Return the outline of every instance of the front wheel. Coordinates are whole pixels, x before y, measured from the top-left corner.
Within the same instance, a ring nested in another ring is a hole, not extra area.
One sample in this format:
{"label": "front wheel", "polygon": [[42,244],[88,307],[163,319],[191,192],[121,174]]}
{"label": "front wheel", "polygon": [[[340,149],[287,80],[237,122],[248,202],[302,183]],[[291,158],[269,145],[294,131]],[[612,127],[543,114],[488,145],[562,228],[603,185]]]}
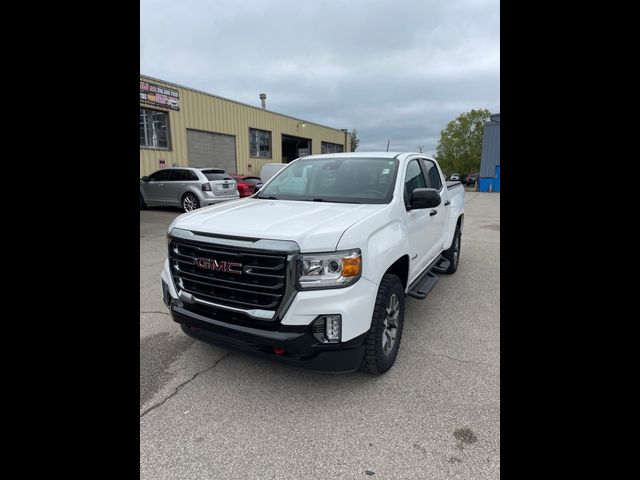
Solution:
{"label": "front wheel", "polygon": [[182,206],[185,212],[188,212],[196,209],[200,207],[200,203],[198,199],[194,193],[188,193],[183,196],[182,202]]}
{"label": "front wheel", "polygon": [[365,353],[360,370],[374,374],[381,374],[387,371],[395,362],[399,348],[402,334],[404,318],[404,289],[400,280],[396,275],[385,274],[381,282],[376,299],[371,325],[365,340]]}

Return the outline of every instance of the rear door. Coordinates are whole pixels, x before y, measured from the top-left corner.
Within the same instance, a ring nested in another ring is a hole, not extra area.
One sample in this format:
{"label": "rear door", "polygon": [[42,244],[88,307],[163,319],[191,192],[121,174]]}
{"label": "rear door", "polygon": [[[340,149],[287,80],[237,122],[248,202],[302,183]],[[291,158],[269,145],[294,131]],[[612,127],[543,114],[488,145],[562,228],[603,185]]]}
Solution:
{"label": "rear door", "polygon": [[193,171],[186,169],[172,169],[169,180],[166,185],[164,192],[165,195],[164,202],[169,205],[180,206],[182,197],[191,184],[197,183],[198,177]]}
{"label": "rear door", "polygon": [[150,180],[142,184],[143,191],[145,196],[145,201],[157,204],[162,204],[164,196],[164,189],[169,178],[170,170],[166,169],[167,170],[160,170],[155,172],[149,176]]}
{"label": "rear door", "polygon": [[216,196],[224,196],[235,195],[237,190],[236,181],[229,175],[225,173],[217,173],[217,170],[207,169],[200,170],[210,182],[212,193]]}
{"label": "rear door", "polygon": [[163,191],[164,197],[163,202],[169,205],[180,205],[179,200],[181,195],[180,193],[181,183],[183,187],[184,186],[183,182],[184,178],[184,169],[172,169],[170,172],[170,176],[167,182]]}

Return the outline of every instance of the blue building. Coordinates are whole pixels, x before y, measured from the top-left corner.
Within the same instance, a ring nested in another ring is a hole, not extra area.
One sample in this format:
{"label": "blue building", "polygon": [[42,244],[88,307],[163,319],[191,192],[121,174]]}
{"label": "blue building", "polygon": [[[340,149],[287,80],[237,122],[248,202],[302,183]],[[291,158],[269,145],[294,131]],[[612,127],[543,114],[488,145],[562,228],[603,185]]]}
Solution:
{"label": "blue building", "polygon": [[478,190],[484,192],[500,192],[500,113],[490,115],[490,122],[485,125],[484,130]]}

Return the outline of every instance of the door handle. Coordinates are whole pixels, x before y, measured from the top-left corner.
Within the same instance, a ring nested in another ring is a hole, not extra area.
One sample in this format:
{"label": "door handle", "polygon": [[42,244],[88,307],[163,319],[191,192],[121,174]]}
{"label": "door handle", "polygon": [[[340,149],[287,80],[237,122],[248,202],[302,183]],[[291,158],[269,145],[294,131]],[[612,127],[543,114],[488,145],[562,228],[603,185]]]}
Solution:
{"label": "door handle", "polygon": [[430,212],[430,216],[433,216],[437,214],[438,212],[437,210],[433,209]]}
{"label": "door handle", "polygon": [[446,206],[450,205],[450,200],[448,200],[443,204]]}

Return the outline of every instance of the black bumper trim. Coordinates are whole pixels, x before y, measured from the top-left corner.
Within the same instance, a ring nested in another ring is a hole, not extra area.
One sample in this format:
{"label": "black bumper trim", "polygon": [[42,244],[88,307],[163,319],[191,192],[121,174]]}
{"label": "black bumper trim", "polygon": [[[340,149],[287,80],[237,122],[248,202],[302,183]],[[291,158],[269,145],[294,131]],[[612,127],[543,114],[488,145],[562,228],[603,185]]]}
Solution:
{"label": "black bumper trim", "polygon": [[[360,367],[364,353],[364,341],[366,333],[346,342],[338,344],[319,344],[312,334],[309,325],[281,325],[277,331],[265,330],[227,323],[200,315],[172,304],[171,311],[174,321],[181,324],[183,331],[188,335],[199,340],[231,349],[254,354],[296,367],[324,372],[352,372]],[[274,347],[284,348],[284,353],[280,355],[274,354]]]}

